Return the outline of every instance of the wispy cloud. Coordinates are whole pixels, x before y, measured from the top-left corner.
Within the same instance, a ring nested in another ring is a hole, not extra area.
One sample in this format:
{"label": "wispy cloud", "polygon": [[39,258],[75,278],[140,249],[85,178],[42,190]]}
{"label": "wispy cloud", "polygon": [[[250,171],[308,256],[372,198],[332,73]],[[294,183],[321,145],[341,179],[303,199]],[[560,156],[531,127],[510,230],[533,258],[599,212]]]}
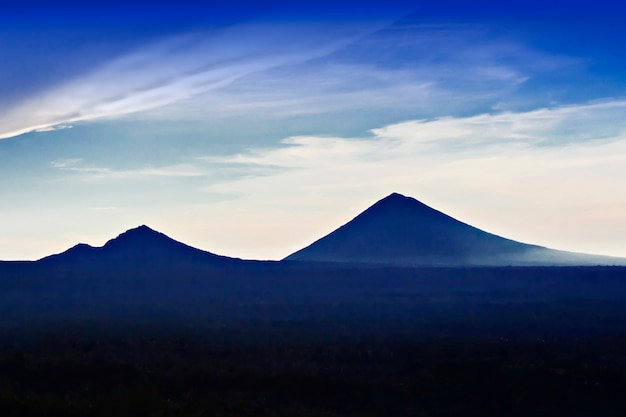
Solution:
{"label": "wispy cloud", "polygon": [[74,127],[72,125],[58,124],[60,125],[47,126],[39,128],[34,131],[39,132],[47,132],[52,131],[70,129]]}
{"label": "wispy cloud", "polygon": [[300,62],[326,55],[367,33],[380,28],[389,22],[387,17],[378,21],[366,20],[333,24],[317,21],[277,21],[248,23],[217,30],[181,35],[158,42],[112,61],[90,73],[13,105],[0,116],[0,138],[15,136],[25,132],[46,130],[53,126],[78,121],[126,114],[157,107],[226,85],[244,76],[291,63]]}
{"label": "wispy cloud", "polygon": [[77,165],[81,163],[83,161],[82,158],[68,158],[64,159],[60,159],[49,162],[51,166],[58,169],[66,169],[73,170],[77,169]]}
{"label": "wispy cloud", "polygon": [[340,166],[343,159],[389,162],[396,159],[430,156],[453,159],[472,157],[508,150],[517,152],[545,148],[557,148],[569,145],[581,147],[588,142],[609,142],[622,140],[626,134],[626,120],[619,117],[626,109],[626,101],[612,101],[585,105],[548,108],[519,113],[509,112],[462,117],[447,117],[407,121],[373,129],[371,137],[356,138],[301,136],[287,138],[282,141],[283,146],[278,148],[259,149],[222,159],[223,163],[268,164],[276,167],[309,168]]}
{"label": "wispy cloud", "polygon": [[463,118],[449,117],[431,120],[419,120],[399,123],[371,131],[378,138],[406,140],[418,145],[435,145],[440,149],[448,151],[459,147],[475,150],[480,146],[491,146],[503,143],[522,145],[547,146],[556,146],[570,143],[577,144],[592,140],[608,140],[621,138],[626,129],[626,121],[616,116],[626,110],[626,101],[613,101],[593,104],[541,109],[522,113],[506,112],[495,114],[484,114]]}
{"label": "wispy cloud", "polygon": [[74,159],[61,159],[53,161],[49,164],[54,168],[63,171],[79,174],[82,178],[90,180],[148,180],[158,178],[178,178],[201,177],[206,175],[206,171],[195,165],[187,165],[183,164],[161,167],[144,167],[136,169],[119,170],[106,167],[100,167],[86,164],[79,157]]}
{"label": "wispy cloud", "polygon": [[[361,38],[346,48],[340,49],[331,55],[302,63],[297,62],[248,75],[229,85],[180,104],[151,112],[153,117],[198,117],[209,110],[212,115],[244,115],[264,110],[272,115],[287,116],[323,113],[327,114],[339,111],[353,112],[365,109],[385,109],[400,113],[406,118],[408,114],[433,116],[444,114],[475,113],[478,108],[489,108],[493,106],[514,106],[520,99],[514,96],[526,82],[558,71],[564,77],[563,69],[581,67],[581,60],[550,54],[530,47],[517,40],[512,40],[484,29],[459,25],[428,25],[403,21],[398,24]],[[532,99],[546,106],[545,94],[535,94]]]}
{"label": "wispy cloud", "polygon": [[233,162],[228,162],[219,157],[196,157],[187,162],[163,166],[144,166],[136,168],[120,169],[95,165],[87,162],[80,158],[72,158],[58,159],[50,162],[50,166],[59,171],[73,174],[72,180],[77,179],[87,181],[149,181],[161,179],[186,180],[197,178],[204,178],[207,184],[214,184],[244,178],[256,178],[262,176],[275,174],[277,172],[285,170],[285,167],[276,165]]}
{"label": "wispy cloud", "polygon": [[361,111],[367,109],[392,111],[402,117],[431,117],[443,114],[467,114],[495,106],[513,108],[518,100],[533,100],[544,106],[548,92],[533,95],[531,99],[514,96],[527,81],[557,71],[564,78],[563,69],[582,65],[578,59],[545,53],[485,28],[456,25],[430,25],[407,20],[391,25],[392,17],[384,16],[380,21],[362,20],[341,22],[303,21],[269,21],[171,37],[118,58],[89,73],[17,103],[5,103],[0,118],[0,139],[31,131],[46,131],[76,121],[140,113],[149,118],[170,119],[201,118],[227,116],[245,117],[260,111],[273,116],[287,116]]}

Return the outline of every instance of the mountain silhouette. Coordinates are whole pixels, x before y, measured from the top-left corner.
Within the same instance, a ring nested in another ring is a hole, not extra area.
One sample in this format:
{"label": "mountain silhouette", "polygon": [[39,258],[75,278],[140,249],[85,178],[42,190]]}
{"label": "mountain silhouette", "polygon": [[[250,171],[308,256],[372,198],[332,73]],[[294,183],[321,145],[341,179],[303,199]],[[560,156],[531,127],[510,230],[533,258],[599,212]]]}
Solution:
{"label": "mountain silhouette", "polygon": [[103,247],[95,247],[82,243],[78,244],[62,253],[53,255],[40,259],[38,263],[73,264],[83,264],[87,265],[104,264],[111,266],[123,264],[131,264],[138,267],[147,266],[162,266],[169,265],[173,266],[183,263],[190,264],[211,264],[220,265],[241,262],[241,260],[218,255],[186,245],[146,226],[142,225],[136,228],[131,229],[110,240]]}
{"label": "mountain silhouette", "polygon": [[[373,205],[348,223],[308,246],[286,257],[283,261],[300,261],[320,263],[375,264],[397,266],[542,266],[626,265],[626,259],[561,251],[519,242],[495,235],[463,223],[412,198],[394,192]],[[218,255],[186,245],[146,226],[142,225],[124,232],[101,247],[94,247],[82,242],[61,253],[42,258],[34,263],[44,268],[49,267],[107,272],[146,269],[167,269],[171,271],[181,268],[228,267],[235,266],[255,269],[277,263],[264,261],[248,261]]]}
{"label": "mountain silhouette", "polygon": [[620,259],[559,251],[515,241],[489,233],[459,221],[412,198],[394,192],[370,207],[346,224],[308,246],[288,256],[284,260],[295,261],[334,262],[426,266],[521,265],[568,265],[613,264]]}

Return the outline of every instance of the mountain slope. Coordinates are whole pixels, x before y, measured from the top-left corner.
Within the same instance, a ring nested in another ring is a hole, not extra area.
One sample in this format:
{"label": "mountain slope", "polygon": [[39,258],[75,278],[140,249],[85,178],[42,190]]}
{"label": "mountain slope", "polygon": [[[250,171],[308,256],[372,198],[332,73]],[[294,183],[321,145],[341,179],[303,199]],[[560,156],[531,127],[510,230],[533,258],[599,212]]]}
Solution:
{"label": "mountain slope", "polygon": [[451,266],[472,265],[568,265],[613,264],[620,259],[563,252],[518,242],[486,232],[461,222],[412,198],[393,193],[372,206],[343,226],[305,248],[288,256],[285,260],[298,261],[365,263],[404,265]]}
{"label": "mountain slope", "polygon": [[189,246],[170,238],[164,234],[143,225],[129,230],[110,240],[103,247],[95,247],[85,244],[79,244],[62,253],[43,258],[37,262],[43,264],[62,264],[83,265],[105,264],[109,266],[131,264],[137,267],[156,267],[183,263],[190,264],[210,264],[221,265],[241,262],[241,260],[218,255]]}

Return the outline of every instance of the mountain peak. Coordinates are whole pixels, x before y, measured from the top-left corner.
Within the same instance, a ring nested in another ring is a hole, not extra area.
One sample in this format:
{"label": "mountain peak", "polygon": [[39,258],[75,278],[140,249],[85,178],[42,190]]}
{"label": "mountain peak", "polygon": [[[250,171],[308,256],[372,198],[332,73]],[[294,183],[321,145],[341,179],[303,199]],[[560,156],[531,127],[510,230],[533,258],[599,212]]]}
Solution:
{"label": "mountain peak", "polygon": [[386,205],[396,205],[400,204],[404,205],[421,206],[428,207],[427,205],[416,199],[396,192],[394,192],[389,195],[373,204],[372,207],[383,204]]}
{"label": "mountain peak", "polygon": [[376,202],[357,217],[357,219],[365,217],[382,216],[395,216],[402,215],[410,217],[413,220],[418,217],[425,217],[432,221],[446,219],[456,221],[450,217],[436,210],[414,198],[410,197],[395,192]]}
{"label": "mountain peak", "polygon": [[386,200],[396,200],[409,199],[412,197],[408,197],[402,194],[396,192],[392,192],[391,194],[381,200],[381,201]]}
{"label": "mountain peak", "polygon": [[401,194],[396,192],[391,194],[375,203],[372,207],[381,205],[388,206],[393,206],[411,204],[418,203],[423,204],[415,199]]}
{"label": "mountain peak", "polygon": [[120,234],[115,238],[108,241],[105,245],[105,247],[113,245],[124,244],[132,244],[151,245],[156,242],[171,243],[179,243],[164,234],[145,225],[141,225],[130,229]]}
{"label": "mountain peak", "polygon": [[345,225],[307,247],[286,258],[292,260],[335,262],[358,262],[412,265],[461,265],[490,263],[491,259],[513,253],[518,254],[535,247],[506,239],[486,232],[468,225],[428,206],[413,198],[394,192],[371,206]]}
{"label": "mountain peak", "polygon": [[154,229],[152,229],[146,225],[144,224],[132,229],[129,229],[130,232],[132,230],[137,231],[153,231],[154,233]]}
{"label": "mountain peak", "polygon": [[155,249],[164,250],[170,247],[184,245],[178,242],[164,234],[153,229],[145,225],[141,225],[130,229],[120,234],[115,238],[108,241],[103,248],[108,249],[121,249],[135,251],[139,249],[142,251],[154,251]]}
{"label": "mountain peak", "polygon": [[120,234],[118,237],[131,235],[161,235],[163,234],[151,228],[146,225],[141,225],[134,228],[132,228]]}

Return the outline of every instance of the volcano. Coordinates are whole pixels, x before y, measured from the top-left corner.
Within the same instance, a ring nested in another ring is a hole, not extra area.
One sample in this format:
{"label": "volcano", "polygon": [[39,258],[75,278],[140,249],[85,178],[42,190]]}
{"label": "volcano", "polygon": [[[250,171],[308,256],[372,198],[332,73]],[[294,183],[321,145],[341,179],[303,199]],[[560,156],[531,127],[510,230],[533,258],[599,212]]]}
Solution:
{"label": "volcano", "polygon": [[570,265],[625,264],[623,259],[566,252],[519,242],[495,235],[466,224],[428,206],[413,198],[393,193],[370,207],[346,224],[308,246],[288,256],[285,260],[294,261],[334,262],[412,266],[449,266]]}

